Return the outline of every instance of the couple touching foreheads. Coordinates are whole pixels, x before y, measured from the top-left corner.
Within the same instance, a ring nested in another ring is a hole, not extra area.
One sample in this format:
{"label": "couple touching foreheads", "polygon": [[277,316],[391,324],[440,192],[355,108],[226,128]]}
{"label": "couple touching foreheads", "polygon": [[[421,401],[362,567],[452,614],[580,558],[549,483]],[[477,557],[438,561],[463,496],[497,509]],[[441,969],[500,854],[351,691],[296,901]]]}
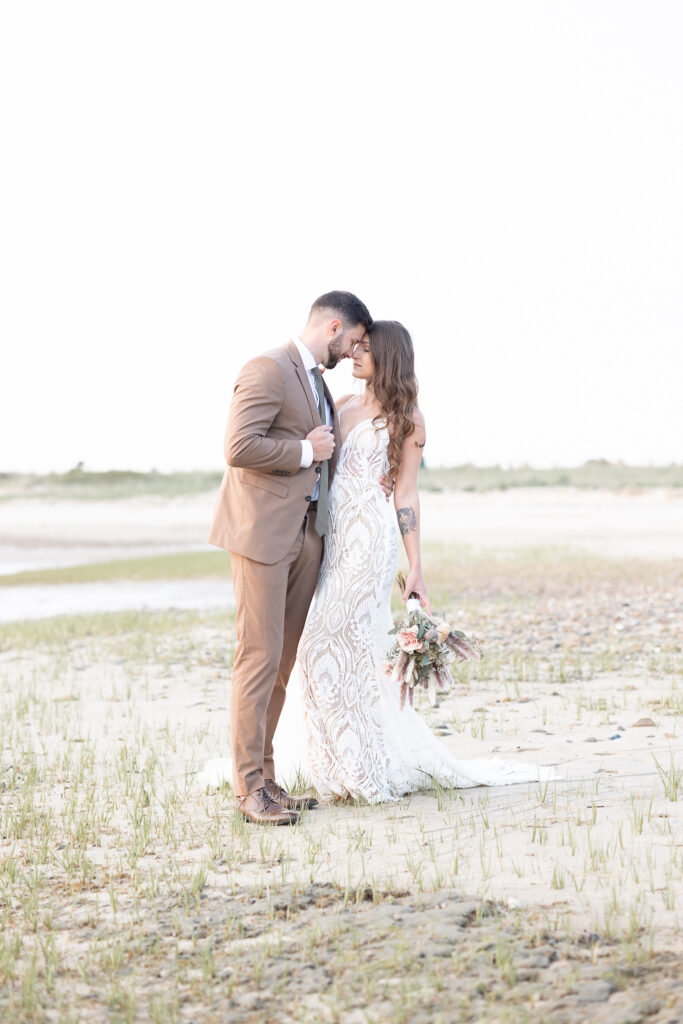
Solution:
{"label": "couple touching foreheads", "polygon": [[[373,321],[365,304],[350,292],[332,291],[315,300],[300,336],[249,361],[237,376],[223,448],[227,463],[208,540],[231,553],[237,637],[230,698],[231,774],[238,809],[249,821],[290,825],[301,810],[318,804],[311,796],[292,796],[277,782],[273,743],[292,671],[298,672],[305,729],[307,770],[320,798],[351,797],[375,804],[435,784],[458,787],[536,780],[543,769],[496,760],[457,762],[411,707],[400,708],[399,688],[384,672],[391,625],[390,598],[397,567],[399,527],[409,564],[405,594],[416,592],[427,611],[430,602],[421,566],[418,473],[425,443],[425,420],[418,406],[412,341],[409,333],[398,321]],[[331,370],[345,357],[353,360],[353,377],[364,382],[363,394],[348,394],[334,402],[320,368]],[[228,777],[230,762],[221,760],[208,764],[204,778],[215,783]]]}

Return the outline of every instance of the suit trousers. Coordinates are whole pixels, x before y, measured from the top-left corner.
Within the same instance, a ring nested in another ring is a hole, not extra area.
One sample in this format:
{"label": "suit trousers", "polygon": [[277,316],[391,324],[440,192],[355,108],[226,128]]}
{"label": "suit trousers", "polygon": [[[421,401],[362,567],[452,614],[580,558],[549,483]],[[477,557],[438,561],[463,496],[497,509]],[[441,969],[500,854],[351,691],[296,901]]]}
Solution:
{"label": "suit trousers", "polygon": [[233,583],[236,606],[237,643],[233,669],[230,703],[230,719],[234,794],[243,797],[261,788],[266,778],[274,779],[273,738],[285,700],[287,683],[295,662],[297,649],[315,589],[322,556],[322,540],[315,531],[315,510],[308,510],[294,543],[285,557],[271,566],[231,552]]}

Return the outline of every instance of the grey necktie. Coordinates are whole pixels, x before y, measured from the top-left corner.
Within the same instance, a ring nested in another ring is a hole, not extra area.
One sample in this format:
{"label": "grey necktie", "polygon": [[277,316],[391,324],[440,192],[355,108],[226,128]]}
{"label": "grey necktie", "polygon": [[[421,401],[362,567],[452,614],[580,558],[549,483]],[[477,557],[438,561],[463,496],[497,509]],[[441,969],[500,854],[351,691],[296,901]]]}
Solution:
{"label": "grey necktie", "polygon": [[[321,466],[319,485],[319,491],[315,529],[321,537],[325,534],[328,524],[328,496],[329,474],[329,460],[323,460]],[[317,366],[311,370],[316,384],[318,410],[322,423],[326,424],[325,402],[321,370]]]}

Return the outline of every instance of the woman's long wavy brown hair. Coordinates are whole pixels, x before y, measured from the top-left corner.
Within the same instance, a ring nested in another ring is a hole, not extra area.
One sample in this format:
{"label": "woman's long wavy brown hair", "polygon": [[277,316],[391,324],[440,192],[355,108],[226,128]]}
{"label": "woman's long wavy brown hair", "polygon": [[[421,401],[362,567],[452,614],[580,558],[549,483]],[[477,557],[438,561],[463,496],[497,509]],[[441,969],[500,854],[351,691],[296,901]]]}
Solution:
{"label": "woman's long wavy brown hair", "polygon": [[396,321],[374,321],[368,332],[370,351],[374,365],[373,377],[370,386],[382,410],[382,416],[376,419],[386,420],[389,430],[388,456],[390,465],[390,476],[395,477],[398,473],[404,441],[416,430],[413,415],[417,405],[418,385],[414,370],[414,352],[410,334],[402,324]]}

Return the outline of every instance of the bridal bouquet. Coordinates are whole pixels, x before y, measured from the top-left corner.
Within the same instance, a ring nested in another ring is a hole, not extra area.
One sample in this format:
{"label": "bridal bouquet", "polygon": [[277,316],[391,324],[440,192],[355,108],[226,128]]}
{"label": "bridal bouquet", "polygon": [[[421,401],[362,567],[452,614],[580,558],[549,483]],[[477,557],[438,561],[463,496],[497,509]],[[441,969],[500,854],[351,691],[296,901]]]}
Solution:
{"label": "bridal bouquet", "polygon": [[[393,681],[401,683],[400,704],[403,709],[407,697],[413,707],[415,686],[420,686],[428,691],[431,706],[436,705],[436,691],[445,689],[453,681],[448,665],[457,658],[464,660],[481,660],[481,648],[476,638],[467,636],[444,621],[428,615],[422,610],[419,599],[411,594],[406,603],[408,618],[396,624],[390,633],[396,639],[387,653],[388,663],[387,669]],[[401,591],[405,591],[405,579],[400,573],[397,577]]]}

